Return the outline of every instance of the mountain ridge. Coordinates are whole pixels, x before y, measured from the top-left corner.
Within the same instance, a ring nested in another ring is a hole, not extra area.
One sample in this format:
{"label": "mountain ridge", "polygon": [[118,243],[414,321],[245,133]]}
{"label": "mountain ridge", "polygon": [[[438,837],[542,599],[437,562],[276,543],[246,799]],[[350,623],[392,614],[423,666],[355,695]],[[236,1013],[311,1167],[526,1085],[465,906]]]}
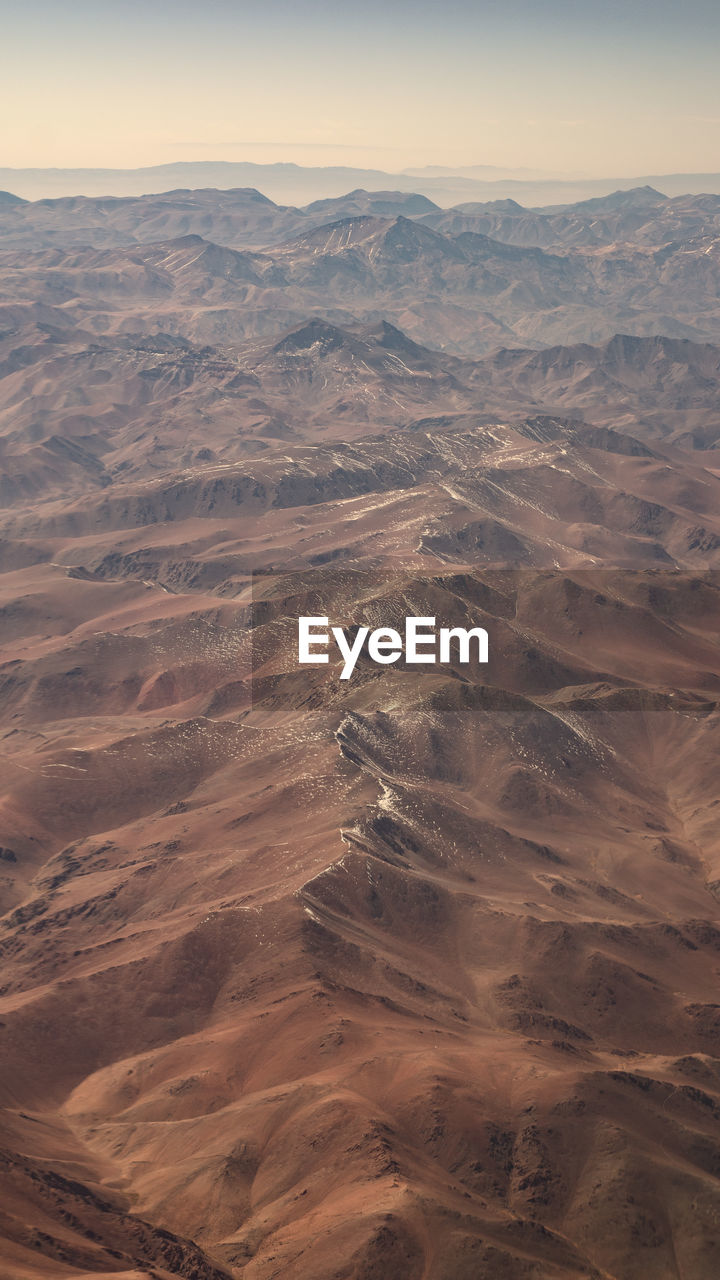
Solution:
{"label": "mountain ridge", "polygon": [[182,161],[136,169],[14,169],[0,166],[0,185],[30,199],[55,194],[146,194],[173,188],[215,186],[250,186],[264,188],[269,195],[292,204],[333,197],[355,188],[397,189],[419,193],[442,203],[453,203],[465,193],[525,197],[530,204],[557,204],[609,193],[613,189],[651,185],[675,194],[704,191],[720,192],[720,173],[640,175],[633,178],[541,179],[506,178],[485,181],[455,173],[443,175],[410,172],[392,173],[377,169],[362,169],[345,166],[306,167],[289,162],[270,164],[224,161]]}

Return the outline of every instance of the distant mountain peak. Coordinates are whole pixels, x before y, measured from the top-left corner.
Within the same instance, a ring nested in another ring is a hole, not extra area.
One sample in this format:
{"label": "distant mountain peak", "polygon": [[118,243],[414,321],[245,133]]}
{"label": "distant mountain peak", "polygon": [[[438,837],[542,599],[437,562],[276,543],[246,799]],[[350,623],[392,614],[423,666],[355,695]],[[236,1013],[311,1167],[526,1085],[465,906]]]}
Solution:
{"label": "distant mountain peak", "polygon": [[242,196],[251,202],[266,205],[272,207],[278,207],[274,201],[254,187],[239,187],[228,189],[224,194],[236,197]]}
{"label": "distant mountain peak", "polygon": [[386,350],[403,353],[408,356],[419,357],[435,356],[436,354],[411,339],[400,329],[386,320],[381,320],[379,323],[364,331],[367,337],[371,338]]}
{"label": "distant mountain peak", "polygon": [[506,198],[504,199],[499,199],[487,202],[487,209],[497,212],[526,213],[525,207],[512,198]]}
{"label": "distant mountain peak", "polygon": [[439,253],[448,257],[457,257],[461,256],[455,242],[442,233],[402,215],[398,215],[388,227],[384,237],[386,246],[392,249],[398,257],[404,257],[408,260],[421,254],[429,252],[435,255]]}
{"label": "distant mountain peak", "polygon": [[329,323],[316,316],[308,321],[299,328],[292,331],[284,336],[272,349],[278,353],[308,350],[319,343],[325,351],[336,350],[346,345],[349,339],[348,335],[344,330]]}
{"label": "distant mountain peak", "polygon": [[634,188],[617,190],[607,195],[594,198],[577,203],[576,208],[597,211],[605,211],[622,210],[634,208],[650,208],[666,202],[668,197],[648,184]]}

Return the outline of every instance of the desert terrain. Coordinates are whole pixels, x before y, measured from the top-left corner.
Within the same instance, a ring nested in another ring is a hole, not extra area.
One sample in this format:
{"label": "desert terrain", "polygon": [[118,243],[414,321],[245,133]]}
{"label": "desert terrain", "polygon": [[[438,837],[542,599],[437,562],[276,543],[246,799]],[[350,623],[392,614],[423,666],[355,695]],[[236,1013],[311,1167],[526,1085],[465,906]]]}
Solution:
{"label": "desert terrain", "polygon": [[[527,209],[510,200],[443,208],[415,192],[360,191],[294,208],[249,190],[0,201],[0,955],[0,1278],[23,1280],[714,1280],[720,1270],[720,859],[718,759],[720,744],[720,195],[670,195],[644,188],[562,207]],[[348,625],[393,626],[409,613],[489,631],[487,668],[359,665],[348,683],[336,667],[298,668],[296,618],[320,612]]]}

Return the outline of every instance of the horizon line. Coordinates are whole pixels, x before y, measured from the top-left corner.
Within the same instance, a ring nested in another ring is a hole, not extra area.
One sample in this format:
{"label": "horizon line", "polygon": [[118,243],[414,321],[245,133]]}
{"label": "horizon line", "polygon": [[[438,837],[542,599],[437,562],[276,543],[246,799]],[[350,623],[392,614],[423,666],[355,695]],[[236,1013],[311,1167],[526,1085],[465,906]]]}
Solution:
{"label": "horizon line", "polygon": [[470,164],[456,166],[430,164],[409,166],[403,169],[387,170],[374,167],[348,164],[323,165],[299,164],[294,161],[216,160],[196,159],[163,161],[149,165],[122,166],[116,165],[91,166],[87,165],[0,165],[0,172],[13,173],[45,173],[49,174],[80,173],[90,174],[107,173],[130,174],[185,167],[207,167],[220,166],[231,167],[250,166],[262,170],[290,169],[302,172],[319,171],[328,173],[347,170],[362,173],[376,173],[387,177],[422,178],[421,170],[443,169],[444,173],[428,174],[428,178],[434,178],[438,181],[456,179],[464,183],[498,185],[515,183],[528,185],[563,184],[637,180],[647,181],[651,179],[720,176],[720,167],[691,170],[657,171],[651,174],[634,172],[625,174],[600,173],[596,174],[576,173],[568,175],[558,172],[542,177],[508,177],[498,178],[468,177],[462,169],[481,168],[502,172],[506,170],[520,174],[534,172],[523,166]]}

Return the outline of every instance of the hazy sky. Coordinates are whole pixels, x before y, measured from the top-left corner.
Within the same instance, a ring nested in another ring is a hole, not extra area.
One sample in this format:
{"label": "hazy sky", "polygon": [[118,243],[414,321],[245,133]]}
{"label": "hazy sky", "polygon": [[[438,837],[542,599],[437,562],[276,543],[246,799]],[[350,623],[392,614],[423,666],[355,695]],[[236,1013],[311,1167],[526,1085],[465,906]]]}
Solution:
{"label": "hazy sky", "polygon": [[495,0],[335,0],[171,0],[0,0],[0,166],[130,167],[190,159],[291,160],[301,164],[345,164],[394,170],[422,164],[483,164],[613,176],[720,170],[719,0],[653,0]]}

